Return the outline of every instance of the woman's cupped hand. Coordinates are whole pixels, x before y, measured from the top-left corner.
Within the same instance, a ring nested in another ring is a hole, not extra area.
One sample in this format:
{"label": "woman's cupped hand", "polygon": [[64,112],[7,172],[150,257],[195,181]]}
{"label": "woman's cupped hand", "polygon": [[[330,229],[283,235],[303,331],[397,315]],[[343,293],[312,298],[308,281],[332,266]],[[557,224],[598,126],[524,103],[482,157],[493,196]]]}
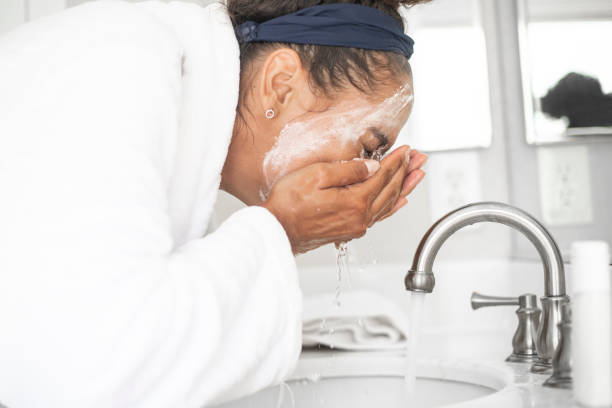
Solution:
{"label": "woman's cupped hand", "polygon": [[267,199],[262,205],[276,217],[285,229],[295,254],[306,252],[329,243],[337,243],[362,237],[372,225],[394,214],[407,203],[407,197],[426,175],[421,168],[427,160],[427,156],[406,146],[401,146],[385,157],[380,163],[375,160],[359,159],[343,162],[313,164],[286,175],[275,184]]}

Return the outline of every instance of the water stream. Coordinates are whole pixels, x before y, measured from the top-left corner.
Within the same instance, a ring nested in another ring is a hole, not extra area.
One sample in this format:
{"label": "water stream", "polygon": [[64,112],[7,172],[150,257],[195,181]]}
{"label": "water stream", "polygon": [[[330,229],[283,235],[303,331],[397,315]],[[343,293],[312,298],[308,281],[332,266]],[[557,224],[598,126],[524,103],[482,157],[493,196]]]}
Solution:
{"label": "water stream", "polygon": [[413,399],[415,393],[417,357],[418,342],[419,338],[423,306],[426,294],[417,292],[410,292],[410,302],[406,354],[405,377],[406,393],[409,401]]}
{"label": "water stream", "polygon": [[[415,395],[417,356],[423,307],[426,294],[417,292],[409,292],[410,300],[409,316],[406,348],[405,353],[405,385],[407,400],[409,401],[413,399]],[[336,289],[334,299],[334,303],[337,307],[341,306],[342,279],[346,279],[348,288],[351,289],[351,282],[349,262],[349,250],[347,242],[342,242],[336,247],[337,279]],[[363,328],[362,317],[358,317],[357,323]],[[333,331],[330,330],[329,334],[332,335]],[[323,320],[322,327],[326,324]]]}
{"label": "water stream", "polygon": [[339,307],[342,305],[340,299],[342,288],[342,282],[343,276],[347,279],[347,283],[350,290],[351,286],[351,281],[349,264],[348,259],[348,242],[342,242],[337,245],[336,250],[337,257],[336,261],[337,265],[337,281],[334,302],[335,305]]}

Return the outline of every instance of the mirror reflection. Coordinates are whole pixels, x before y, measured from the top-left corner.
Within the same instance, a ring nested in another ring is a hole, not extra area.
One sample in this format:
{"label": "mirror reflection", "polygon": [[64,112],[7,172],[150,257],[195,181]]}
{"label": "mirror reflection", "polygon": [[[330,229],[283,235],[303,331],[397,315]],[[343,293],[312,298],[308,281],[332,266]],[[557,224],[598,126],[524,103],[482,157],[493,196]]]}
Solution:
{"label": "mirror reflection", "polygon": [[[594,6],[587,11],[577,12],[570,17],[556,14],[538,0],[530,0],[526,8],[526,24],[523,39],[522,50],[526,124],[528,142],[536,144],[563,141],[572,141],[584,136],[612,134],[612,55],[607,48],[606,39],[612,38],[612,18],[607,18],[605,14],[593,16],[596,11]],[[585,44],[601,44],[594,48]],[[567,7],[579,7],[575,5]]]}

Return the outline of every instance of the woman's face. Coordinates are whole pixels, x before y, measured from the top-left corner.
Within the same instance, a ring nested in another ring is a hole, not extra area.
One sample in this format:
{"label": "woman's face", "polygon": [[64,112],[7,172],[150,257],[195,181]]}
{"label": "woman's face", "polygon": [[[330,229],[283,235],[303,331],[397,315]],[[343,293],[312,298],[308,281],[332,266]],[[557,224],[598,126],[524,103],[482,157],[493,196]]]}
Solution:
{"label": "woman's face", "polygon": [[288,121],[282,128],[274,144],[266,153],[263,160],[264,185],[259,193],[263,200],[277,181],[288,173],[317,162],[329,162],[349,160],[356,158],[371,158],[379,160],[395,142],[401,129],[409,117],[413,103],[412,79],[408,78],[397,85],[382,87],[374,94],[366,95],[355,88],[348,89],[332,100],[325,98],[314,98],[315,102],[314,107]]}

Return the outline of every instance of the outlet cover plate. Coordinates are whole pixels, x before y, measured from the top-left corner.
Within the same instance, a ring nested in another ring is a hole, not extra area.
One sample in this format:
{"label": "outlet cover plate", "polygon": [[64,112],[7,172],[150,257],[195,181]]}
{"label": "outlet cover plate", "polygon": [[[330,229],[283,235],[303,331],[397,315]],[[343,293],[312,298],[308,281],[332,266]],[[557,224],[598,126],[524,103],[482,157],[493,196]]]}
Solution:
{"label": "outlet cover plate", "polygon": [[[477,151],[460,151],[458,152],[443,152],[431,154],[427,167],[430,188],[429,189],[432,221],[436,221],[449,212],[467,204],[482,201],[482,189],[481,180],[480,159]],[[477,229],[476,225],[470,229]]]}
{"label": "outlet cover plate", "polygon": [[537,149],[541,206],[544,222],[550,226],[566,226],[591,224],[593,220],[593,214],[591,194],[588,147],[584,146],[563,146],[561,147],[541,147]]}

